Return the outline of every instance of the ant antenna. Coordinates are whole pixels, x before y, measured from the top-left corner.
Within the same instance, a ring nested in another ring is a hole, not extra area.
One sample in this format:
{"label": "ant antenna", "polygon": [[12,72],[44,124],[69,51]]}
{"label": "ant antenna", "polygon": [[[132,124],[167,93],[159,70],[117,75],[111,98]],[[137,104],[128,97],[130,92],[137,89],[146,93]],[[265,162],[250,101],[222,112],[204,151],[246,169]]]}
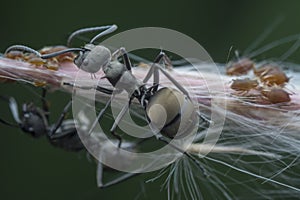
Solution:
{"label": "ant antenna", "polygon": [[72,33],[69,37],[67,41],[67,46],[70,46],[70,44],[74,37],[83,33],[98,31],[104,30],[104,31],[100,33],[90,40],[91,45],[94,41],[103,36],[109,34],[113,32],[117,29],[117,26],[115,25],[109,25],[107,26],[93,27],[80,29]]}
{"label": "ant antenna", "polygon": [[60,50],[62,51],[57,51],[52,53],[40,55],[40,56],[42,59],[46,59],[54,57],[65,53],[78,51],[81,52],[86,50],[82,48],[67,48],[69,49]]}
{"label": "ant antenna", "polygon": [[8,47],[5,52],[4,54],[6,54],[10,52],[10,51],[19,50],[25,52],[33,53],[34,54],[38,57],[43,58],[41,59],[46,59],[50,58],[66,53],[70,52],[81,51],[81,52],[85,50],[86,49],[80,48],[70,48],[55,52],[47,54],[41,54],[37,51],[27,46],[23,45],[13,45],[9,47]]}
{"label": "ant antenna", "polygon": [[117,26],[116,25],[112,25],[111,27],[95,36],[95,37],[91,39],[90,43],[92,43],[99,38],[105,35],[109,34],[113,32],[117,29]]}
{"label": "ant antenna", "polygon": [[39,57],[41,57],[41,54],[37,51],[29,47],[22,45],[13,45],[9,47],[8,47],[5,52],[4,54],[6,54],[11,51],[18,50],[20,50],[26,52],[32,53]]}

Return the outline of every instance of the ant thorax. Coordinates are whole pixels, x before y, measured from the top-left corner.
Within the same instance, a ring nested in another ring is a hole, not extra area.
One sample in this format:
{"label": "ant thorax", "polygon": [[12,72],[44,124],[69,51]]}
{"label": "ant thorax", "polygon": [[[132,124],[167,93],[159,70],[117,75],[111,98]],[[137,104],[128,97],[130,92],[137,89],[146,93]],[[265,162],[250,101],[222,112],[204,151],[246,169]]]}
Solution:
{"label": "ant thorax", "polygon": [[124,90],[131,94],[135,91],[138,90],[143,85],[142,82],[137,79],[134,76],[126,67],[126,66],[119,62],[120,61],[114,60],[116,61],[111,61],[109,65],[103,67],[103,72],[105,73],[105,77],[103,77],[108,79],[108,80],[115,88]]}

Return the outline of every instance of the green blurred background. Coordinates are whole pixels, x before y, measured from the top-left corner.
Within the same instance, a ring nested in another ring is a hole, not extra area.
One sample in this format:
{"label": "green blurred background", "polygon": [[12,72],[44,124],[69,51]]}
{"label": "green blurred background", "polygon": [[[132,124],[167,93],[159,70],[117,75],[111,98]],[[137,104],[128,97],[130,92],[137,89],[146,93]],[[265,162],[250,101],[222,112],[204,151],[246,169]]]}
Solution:
{"label": "green blurred background", "polygon": [[[246,49],[269,26],[279,18],[284,20],[271,33],[261,45],[291,35],[300,33],[299,22],[300,1],[242,1],[238,0],[226,1],[207,0],[207,1],[125,1],[60,1],[56,0],[46,1],[28,1],[6,1],[1,3],[0,14],[2,21],[0,51],[2,52],[9,46],[13,44],[24,44],[37,49],[47,45],[65,44],[67,36],[73,31],[79,28],[111,24],[117,24],[120,31],[138,27],[151,26],[170,28],[186,34],[200,43],[208,52],[216,62],[226,63],[229,47],[241,50]],[[101,190],[96,187],[95,170],[95,165],[87,159],[84,153],[69,153],[53,147],[45,139],[35,140],[18,130],[0,125],[1,134],[0,147],[1,162],[0,167],[0,199],[73,199],[133,199],[137,196],[141,199],[167,199],[166,190],[160,191],[160,181],[143,185],[143,180],[152,177],[151,173],[105,190]],[[16,97],[19,103],[27,101],[33,101],[38,103],[39,89],[19,84],[0,84],[1,95],[5,94]],[[70,97],[66,94],[55,92],[49,98],[51,105],[51,120],[55,119]],[[280,56],[288,47],[286,45],[285,49],[278,48],[261,56],[266,58]],[[0,101],[1,117],[5,116],[8,120],[12,120],[5,103]],[[290,57],[290,61],[300,63],[299,51]]]}

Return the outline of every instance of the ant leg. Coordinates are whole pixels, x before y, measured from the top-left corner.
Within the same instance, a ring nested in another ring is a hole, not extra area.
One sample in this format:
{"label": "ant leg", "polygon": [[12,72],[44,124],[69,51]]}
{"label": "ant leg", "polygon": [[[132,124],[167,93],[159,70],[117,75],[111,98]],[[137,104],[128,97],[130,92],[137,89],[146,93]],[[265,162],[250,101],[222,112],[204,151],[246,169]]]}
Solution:
{"label": "ant leg", "polygon": [[158,140],[159,140],[170,146],[175,149],[181,153],[185,155],[194,162],[197,166],[202,172],[205,177],[209,176],[208,175],[206,171],[201,165],[197,159],[196,159],[190,154],[182,149],[178,147],[173,144],[169,143],[163,136],[158,136]]}
{"label": "ant leg", "polygon": [[121,147],[122,139],[120,136],[115,133],[115,131],[117,127],[117,126],[122,119],[126,111],[127,111],[129,107],[128,103],[127,106],[126,104],[118,115],[111,129],[110,130],[111,134],[117,139],[119,140],[118,147],[119,148]]}
{"label": "ant leg", "polygon": [[122,119],[129,108],[131,104],[131,102],[133,98],[134,97],[131,97],[128,103],[129,104],[127,104],[122,108],[121,112],[120,112],[115,120],[113,125],[111,129],[110,130],[111,134],[116,138],[119,140],[118,148],[120,148],[121,147],[122,139],[120,136],[115,133],[115,131],[119,123]]}
{"label": "ant leg", "polygon": [[48,135],[51,139],[51,135],[52,137],[56,132],[57,130],[61,125],[71,105],[72,101],[73,100],[70,100],[65,107],[62,112],[59,118],[51,130],[49,131]]}
{"label": "ant leg", "polygon": [[156,64],[154,66],[154,71],[156,70],[160,70],[175,86],[190,99],[190,97],[188,91],[178,82],[166,71],[160,66]]}
{"label": "ant leg", "polygon": [[105,94],[111,95],[112,93],[113,95],[113,90],[109,89],[99,86],[94,87],[88,86],[77,86],[72,83],[64,82],[63,85],[67,85],[73,87],[86,90],[94,89]]}
{"label": "ant leg", "polygon": [[37,51],[29,47],[22,45],[11,45],[13,46],[8,47],[5,52],[4,54],[6,54],[10,52],[10,51],[19,50],[25,52],[27,52],[35,54],[37,57],[41,57],[41,54]]}
{"label": "ant leg", "polygon": [[18,128],[19,126],[14,125],[0,118],[0,123],[4,124],[9,126]]}
{"label": "ant leg", "polygon": [[42,106],[47,122],[49,122],[49,106],[47,101],[46,100],[46,96],[47,90],[44,88],[42,88],[42,100],[41,98],[42,102]]}
{"label": "ant leg", "polygon": [[180,83],[175,80],[168,72],[159,65],[156,63],[158,63],[163,60],[165,62],[169,65],[172,66],[171,61],[168,57],[164,52],[160,52],[160,53],[155,60],[157,62],[154,62],[151,66],[151,67],[148,72],[143,81],[143,83],[145,83],[149,80],[153,73],[154,75],[154,84],[155,82],[159,83],[157,79],[158,79],[158,75],[156,75],[154,74],[158,74],[158,70],[162,72],[175,86],[189,98],[190,98],[188,93],[187,90],[182,87]]}
{"label": "ant leg", "polygon": [[[100,162],[98,162],[97,169],[97,183],[98,187],[102,188],[106,188],[122,182],[127,180],[133,177],[142,174],[140,173],[126,173],[106,183],[103,183],[103,178],[105,171],[103,168],[103,164]],[[151,138],[144,138],[138,141],[139,142],[134,143],[132,147],[129,148],[135,148],[145,142]]]}
{"label": "ant leg", "polygon": [[158,56],[155,59],[143,81],[143,83],[145,83],[149,80],[153,73],[153,80],[154,92],[157,91],[159,83],[159,73],[155,66],[162,61],[169,66],[172,66],[171,61],[168,57],[164,52],[160,52]]}
{"label": "ant leg", "polygon": [[88,133],[90,136],[92,133],[92,132],[96,125],[102,117],[104,114],[106,110],[110,104],[111,102],[111,98],[110,98],[103,109],[101,110],[97,117],[97,118],[92,125]]}
{"label": "ant leg", "polygon": [[122,56],[126,67],[128,71],[132,72],[131,71],[132,66],[128,55],[127,52],[124,47],[121,47],[112,54],[112,60],[117,60],[118,57]]}
{"label": "ant leg", "polygon": [[158,75],[155,71],[154,73],[154,67],[153,67],[155,63],[159,63],[165,55],[165,53],[161,52],[160,52],[158,56],[155,59],[148,72],[143,80],[143,83],[146,83],[151,77],[153,73],[154,75],[154,80],[153,85],[158,84],[159,84],[159,73]]}
{"label": "ant leg", "polygon": [[103,176],[104,172],[102,163],[98,162],[97,171],[97,184],[99,188],[106,188],[122,182],[131,178],[135,176],[140,175],[139,173],[125,173],[125,174],[110,181],[106,183],[103,183]]}

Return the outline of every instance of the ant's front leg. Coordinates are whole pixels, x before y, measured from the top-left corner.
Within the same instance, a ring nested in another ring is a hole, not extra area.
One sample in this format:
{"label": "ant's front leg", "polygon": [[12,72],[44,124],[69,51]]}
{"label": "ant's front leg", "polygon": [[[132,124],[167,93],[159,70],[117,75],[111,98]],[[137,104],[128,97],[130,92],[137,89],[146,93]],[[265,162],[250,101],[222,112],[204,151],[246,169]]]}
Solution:
{"label": "ant's front leg", "polygon": [[124,47],[122,47],[118,49],[112,54],[112,60],[117,60],[118,58],[118,57],[122,56],[126,67],[128,71],[129,69],[130,73],[131,71],[132,66],[128,55],[127,52]]}
{"label": "ant's front leg", "polygon": [[50,127],[47,133],[48,138],[51,144],[55,146],[63,149],[68,151],[72,151],[75,152],[84,149],[84,146],[81,140],[78,135],[76,127],[76,123],[73,119],[65,120],[64,119],[71,105],[72,101],[70,100],[65,107],[56,123]]}
{"label": "ant's front leg", "polygon": [[61,126],[66,115],[69,110],[70,107],[72,103],[72,100],[70,100],[65,107],[62,112],[59,118],[52,128],[49,130],[48,135],[51,140],[51,137],[56,133],[57,129]]}
{"label": "ant's front leg", "polygon": [[47,91],[45,88],[42,88],[42,99],[41,97],[42,104],[42,108],[46,118],[47,122],[49,122],[49,107],[48,103],[46,99],[46,95]]}

